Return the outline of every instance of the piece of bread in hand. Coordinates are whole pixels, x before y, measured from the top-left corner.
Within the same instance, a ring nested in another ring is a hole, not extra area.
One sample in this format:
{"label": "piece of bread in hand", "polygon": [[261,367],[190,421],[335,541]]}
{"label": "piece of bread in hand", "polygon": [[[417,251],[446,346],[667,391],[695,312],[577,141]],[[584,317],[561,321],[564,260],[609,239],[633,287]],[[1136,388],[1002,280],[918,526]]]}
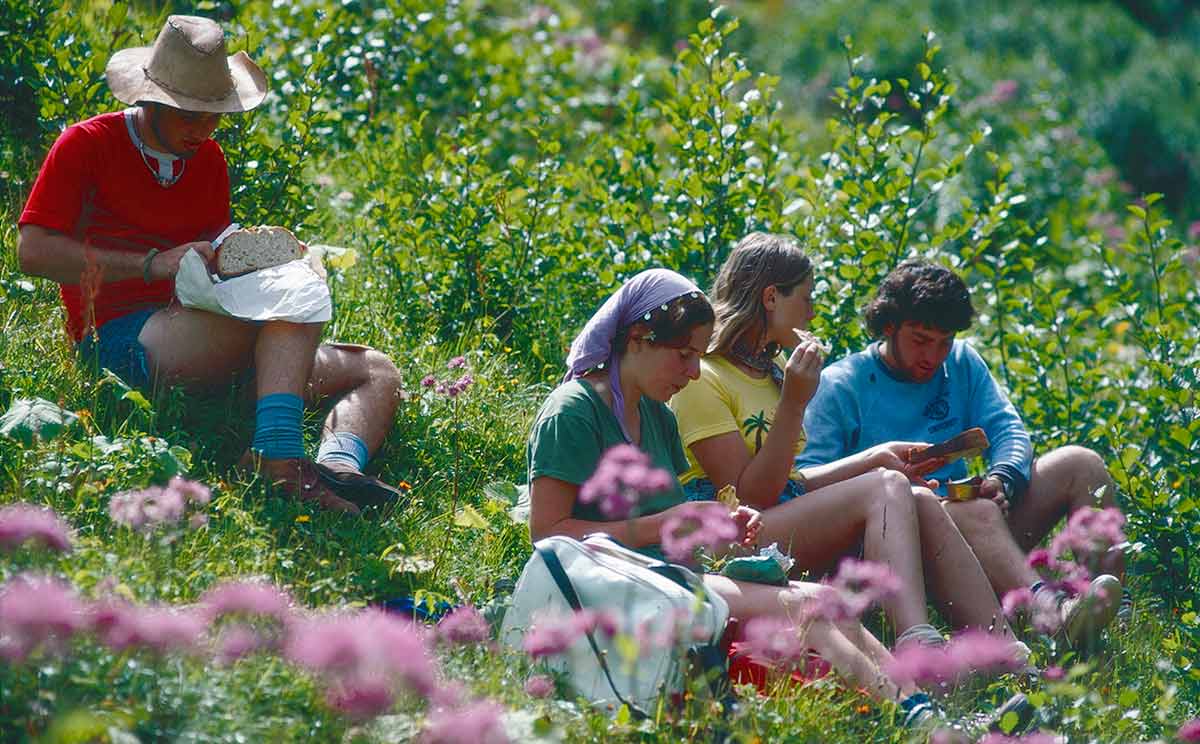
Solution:
{"label": "piece of bread in hand", "polygon": [[907,454],[907,463],[914,464],[934,458],[944,458],[948,463],[963,457],[970,458],[980,453],[990,445],[985,432],[979,426],[967,430],[940,443],[926,447],[918,447],[910,448]]}
{"label": "piece of bread in hand", "polygon": [[276,266],[302,257],[303,252],[301,244],[290,230],[276,226],[259,226],[236,230],[226,237],[217,250],[217,272],[223,278],[238,276],[257,270]]}

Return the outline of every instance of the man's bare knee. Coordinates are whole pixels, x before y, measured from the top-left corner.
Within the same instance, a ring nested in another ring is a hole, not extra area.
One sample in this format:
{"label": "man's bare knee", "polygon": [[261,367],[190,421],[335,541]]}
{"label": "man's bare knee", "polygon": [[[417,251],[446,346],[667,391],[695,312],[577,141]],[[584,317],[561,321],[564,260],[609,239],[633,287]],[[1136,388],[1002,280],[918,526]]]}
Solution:
{"label": "man's bare knee", "polygon": [[385,353],[372,349],[365,354],[370,379],[390,391],[395,391],[397,395],[402,388],[403,379],[399,369]]}
{"label": "man's bare knee", "polygon": [[1005,526],[1004,516],[998,504],[990,499],[979,498],[961,502],[946,502],[945,507],[957,526],[964,531],[977,531],[997,529]]}

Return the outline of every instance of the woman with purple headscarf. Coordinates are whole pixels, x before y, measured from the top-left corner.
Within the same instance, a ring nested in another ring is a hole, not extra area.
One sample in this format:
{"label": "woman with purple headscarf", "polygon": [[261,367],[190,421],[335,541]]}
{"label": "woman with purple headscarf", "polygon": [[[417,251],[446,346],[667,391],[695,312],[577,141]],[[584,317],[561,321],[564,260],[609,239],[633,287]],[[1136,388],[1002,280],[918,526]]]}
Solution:
{"label": "woman with purple headscarf", "polygon": [[[565,380],[549,395],[536,417],[527,445],[531,535],[535,541],[555,534],[580,538],[592,532],[606,532],[629,547],[661,558],[658,546],[663,525],[675,510],[689,508],[677,477],[671,477],[667,489],[638,503],[634,515],[615,521],[596,504],[580,502],[581,486],[593,475],[605,451],[620,444],[634,445],[647,454],[653,465],[675,476],[688,469],[675,419],[665,402],[700,374],[699,359],[708,346],[715,315],[706,297],[693,283],[673,271],[654,269],[635,275],[604,303],[572,343]],[[928,699],[910,683],[898,684],[880,669],[892,659],[886,649],[857,622],[836,623],[815,618],[808,621],[801,643],[815,650],[853,684],[893,700],[901,700],[907,717],[922,719],[928,715]],[[733,616],[744,622],[771,615],[787,622],[789,615],[818,596],[820,585],[792,581],[783,586],[738,581],[721,575],[705,574],[705,588],[724,597]],[[758,511],[739,506],[734,515],[743,545],[754,541],[759,527]]]}

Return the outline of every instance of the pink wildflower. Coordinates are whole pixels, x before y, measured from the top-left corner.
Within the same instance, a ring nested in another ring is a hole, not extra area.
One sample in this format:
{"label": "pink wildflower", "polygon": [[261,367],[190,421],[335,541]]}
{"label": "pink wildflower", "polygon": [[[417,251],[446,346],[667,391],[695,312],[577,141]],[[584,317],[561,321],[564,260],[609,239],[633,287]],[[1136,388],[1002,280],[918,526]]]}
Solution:
{"label": "pink wildflower", "polygon": [[1190,223],[1187,229],[1187,235],[1189,240],[1193,240],[1200,239],[1200,220]]}
{"label": "pink wildflower", "polygon": [[204,484],[199,482],[187,480],[175,475],[168,483],[167,489],[176,491],[182,495],[187,501],[194,504],[203,506],[209,504],[211,500],[211,489]]}
{"label": "pink wildflower", "polygon": [[445,391],[438,391],[449,397],[454,398],[467,390],[474,382],[474,378],[470,373],[466,373],[457,380],[453,382],[445,383]]}
{"label": "pink wildflower", "polygon": [[954,667],[970,672],[1010,673],[1019,671],[1025,667],[1025,660],[1013,641],[981,630],[966,630],[954,637],[945,647],[948,656]]}
{"label": "pink wildflower", "polygon": [[661,532],[662,548],[668,559],[678,563],[693,563],[697,549],[715,552],[721,550],[737,540],[739,533],[737,524],[726,506],[718,502],[690,502],[683,506],[664,521]]}
{"label": "pink wildflower", "polygon": [[426,698],[436,690],[436,676],[423,634],[411,623],[379,610],[369,609],[353,614],[307,618],[293,623],[284,648],[284,657],[324,678],[336,694],[372,688],[377,680],[385,680],[395,696],[403,684]]}
{"label": "pink wildflower", "polygon": [[622,444],[611,448],[604,453],[594,473],[581,487],[578,498],[581,503],[596,503],[603,515],[610,519],[622,519],[629,516],[634,507],[646,497],[669,490],[672,486],[674,479],[666,470],[654,467],[648,455],[632,445]]}
{"label": "pink wildflower", "polygon": [[653,615],[640,622],[634,630],[634,636],[640,649],[662,648],[674,646],[679,638],[680,632],[691,616],[688,611],[676,608],[670,616]]}
{"label": "pink wildflower", "polygon": [[434,387],[437,383],[436,378],[432,374],[424,376],[420,383],[422,387],[429,388]]}
{"label": "pink wildflower", "polygon": [[490,637],[490,628],[487,622],[477,609],[468,605],[456,609],[444,617],[438,624],[437,628],[439,636],[448,643],[463,645],[478,644],[487,641]]}
{"label": "pink wildflower", "polygon": [[115,651],[123,651],[131,648],[142,647],[157,653],[185,652],[190,653],[198,650],[207,630],[207,618],[197,608],[174,608],[167,606],[138,607],[119,599],[104,599],[91,604],[86,613],[87,628],[105,645]]}
{"label": "pink wildflower", "polygon": [[1176,733],[1176,738],[1183,742],[1193,743],[1200,742],[1200,718],[1196,718],[1185,723],[1180,727]]}
{"label": "pink wildflower", "polygon": [[167,606],[151,606],[137,609],[132,617],[137,645],[159,654],[176,653],[190,653],[197,650],[207,630],[207,621],[202,613],[193,608],[178,608]]}
{"label": "pink wildflower", "polygon": [[288,594],[268,583],[251,581],[229,581],[220,584],[206,592],[200,601],[201,606],[205,609],[210,619],[214,620],[228,614],[255,615],[273,618],[282,623],[287,621],[290,616],[291,599]]}
{"label": "pink wildflower", "polygon": [[13,550],[29,541],[40,542],[44,547],[57,552],[70,552],[72,540],[71,530],[52,510],[25,503],[19,503],[0,508],[0,550]]}
{"label": "pink wildflower", "polygon": [[385,713],[391,709],[395,703],[397,693],[394,685],[386,676],[376,675],[363,675],[337,681],[326,690],[326,703],[333,709],[354,720],[365,721]]}
{"label": "pink wildflower", "polygon": [[161,526],[174,525],[183,520],[189,505],[202,506],[208,504],[211,496],[210,490],[202,484],[174,477],[166,487],[152,486],[144,489],[124,491],[113,495],[110,500],[109,512],[112,520],[138,531],[149,532]]}
{"label": "pink wildflower", "polygon": [[1002,601],[1002,608],[1006,617],[1015,617],[1017,613],[1032,606],[1033,602],[1033,593],[1029,587],[1021,587],[1010,591],[1005,594]]}
{"label": "pink wildflower", "polygon": [[1058,744],[1059,740],[1056,736],[1042,732],[1032,732],[1027,734],[1016,736],[1008,736],[1001,733],[993,732],[980,739],[978,744]]}
{"label": "pink wildflower", "polygon": [[21,574],[11,579],[0,588],[0,657],[13,661],[21,661],[43,644],[62,644],[84,627],[84,609],[72,587],[57,579],[25,574]]}
{"label": "pink wildflower", "polygon": [[447,369],[452,370],[462,368],[466,366],[466,360],[465,356],[456,356],[447,362]]}
{"label": "pink wildflower", "polygon": [[564,617],[540,617],[526,634],[522,646],[531,657],[538,658],[564,653],[580,638],[587,633],[598,631],[611,638],[618,632],[618,624],[615,618],[609,613],[585,609]]}
{"label": "pink wildflower", "polygon": [[523,648],[534,659],[565,653],[582,634],[572,622],[548,622],[544,620],[535,624],[526,634],[523,640]]}
{"label": "pink wildflower", "polygon": [[892,596],[901,589],[900,581],[888,567],[880,563],[844,558],[830,584],[831,591],[825,592],[816,610],[824,618],[836,621],[856,619],[872,606]]}
{"label": "pink wildflower", "polygon": [[1043,670],[1042,675],[1043,679],[1053,682],[1062,681],[1065,677],[1065,670],[1060,666],[1050,666]]}
{"label": "pink wildflower", "polygon": [[1038,569],[1049,568],[1054,565],[1054,559],[1049,550],[1043,548],[1039,548],[1030,552],[1027,558],[1028,565],[1036,570]]}
{"label": "pink wildflower", "polygon": [[1012,672],[1018,671],[1025,665],[1017,646],[1012,641],[978,630],[967,630],[955,637],[944,646],[928,646],[917,643],[907,644],[897,650],[888,670],[890,676],[898,682],[911,682],[921,686],[955,684],[969,676],[977,674]]}
{"label": "pink wildflower", "polygon": [[1016,80],[1007,79],[994,82],[990,97],[993,103],[1006,103],[1012,101],[1016,96],[1019,91],[1019,84]]}
{"label": "pink wildflower", "polygon": [[539,699],[547,698],[553,695],[555,691],[555,685],[553,679],[546,675],[532,675],[526,681],[524,685],[524,691],[531,697]]}
{"label": "pink wildflower", "polygon": [[1122,528],[1127,518],[1117,509],[1112,507],[1104,509],[1085,508],[1077,510],[1071,515],[1066,526],[1053,540],[1051,546],[1051,555],[1062,557],[1069,549],[1077,559],[1099,555],[1116,545],[1126,541]]}
{"label": "pink wildflower", "polygon": [[228,664],[274,645],[271,640],[248,625],[238,623],[228,625],[223,628],[217,641],[216,656],[218,661],[224,664]]}
{"label": "pink wildflower", "polygon": [[778,669],[790,669],[805,663],[808,657],[808,645],[804,642],[800,629],[794,624],[783,618],[766,616],[752,619],[745,626],[742,640],[734,643],[733,648],[737,653],[747,656],[754,661],[765,666]]}
{"label": "pink wildflower", "polygon": [[509,740],[505,732],[501,716],[502,710],[498,704],[490,701],[479,701],[458,709],[440,709],[430,716],[419,740],[424,744],[506,744]]}

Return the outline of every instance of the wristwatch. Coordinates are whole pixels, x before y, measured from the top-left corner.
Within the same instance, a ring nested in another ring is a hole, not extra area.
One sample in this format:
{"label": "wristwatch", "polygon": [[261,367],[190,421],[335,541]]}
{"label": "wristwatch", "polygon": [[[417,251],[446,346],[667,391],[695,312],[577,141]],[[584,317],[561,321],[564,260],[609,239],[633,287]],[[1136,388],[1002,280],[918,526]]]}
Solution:
{"label": "wristwatch", "polygon": [[997,480],[1001,485],[1002,490],[1006,499],[1011,502],[1015,490],[1014,485],[1011,480],[1010,480],[999,473],[990,473],[987,477]]}

